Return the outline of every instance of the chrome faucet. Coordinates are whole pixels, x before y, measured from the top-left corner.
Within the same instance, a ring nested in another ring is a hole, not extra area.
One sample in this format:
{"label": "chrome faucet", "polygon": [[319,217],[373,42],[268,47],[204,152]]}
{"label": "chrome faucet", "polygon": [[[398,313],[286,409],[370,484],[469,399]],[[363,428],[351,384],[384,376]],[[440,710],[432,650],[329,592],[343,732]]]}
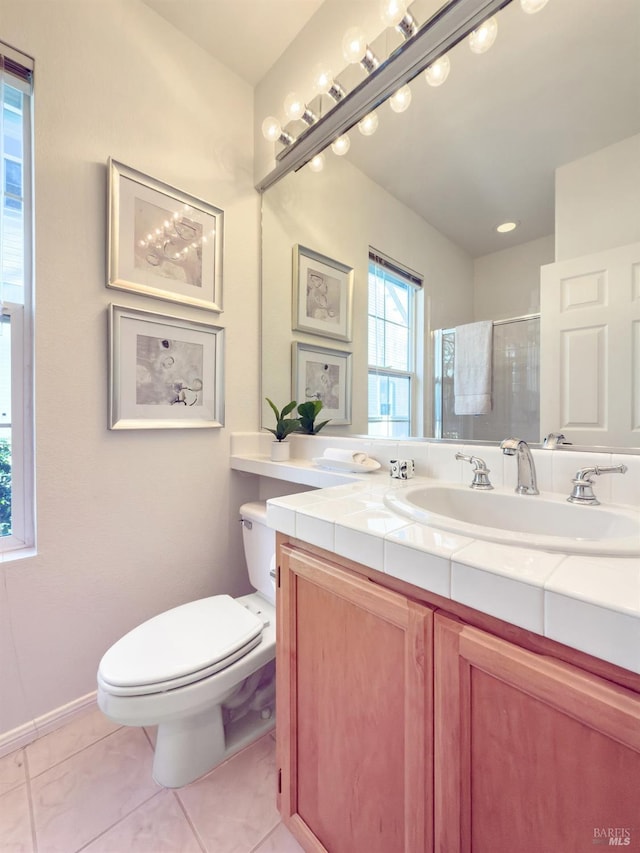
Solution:
{"label": "chrome faucet", "polygon": [[563,433],[549,433],[545,438],[543,442],[543,447],[546,449],[553,449],[559,446],[564,445],[571,445],[571,442],[567,441]]}
{"label": "chrome faucet", "polygon": [[584,505],[599,505],[599,501],[593,492],[593,477],[609,473],[620,473],[624,474],[628,470],[626,465],[622,464],[616,466],[596,466],[580,469],[572,481],[573,486],[571,494],[567,499],[569,502]]}
{"label": "chrome faucet", "polygon": [[513,456],[517,454],[517,472],[518,482],[515,490],[517,494],[530,495],[535,495],[539,494],[537,483],[535,467],[532,455],[528,444],[523,440],[515,438],[508,438],[501,442],[500,447],[505,455]]}
{"label": "chrome faucet", "polygon": [[493,486],[489,479],[490,469],[487,468],[484,460],[478,457],[466,455],[461,452],[457,452],[454,459],[469,462],[473,467],[473,478],[469,488],[483,490],[492,490]]}

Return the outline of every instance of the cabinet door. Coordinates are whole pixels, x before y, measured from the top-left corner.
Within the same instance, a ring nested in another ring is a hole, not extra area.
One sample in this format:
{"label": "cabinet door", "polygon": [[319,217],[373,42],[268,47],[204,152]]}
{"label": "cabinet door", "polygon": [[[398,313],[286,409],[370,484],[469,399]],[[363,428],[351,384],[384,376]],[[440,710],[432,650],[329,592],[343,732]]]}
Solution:
{"label": "cabinet door", "polygon": [[474,853],[562,851],[568,853],[592,850],[595,844],[640,849],[640,696],[566,664],[532,653],[437,614],[435,621],[435,848],[443,853]]}
{"label": "cabinet door", "polygon": [[284,546],[280,552],[281,583],[278,594],[277,701],[277,736],[282,788],[279,804],[285,822],[307,850],[334,853],[421,853],[432,849],[432,696],[431,661],[432,611],[304,552]]}

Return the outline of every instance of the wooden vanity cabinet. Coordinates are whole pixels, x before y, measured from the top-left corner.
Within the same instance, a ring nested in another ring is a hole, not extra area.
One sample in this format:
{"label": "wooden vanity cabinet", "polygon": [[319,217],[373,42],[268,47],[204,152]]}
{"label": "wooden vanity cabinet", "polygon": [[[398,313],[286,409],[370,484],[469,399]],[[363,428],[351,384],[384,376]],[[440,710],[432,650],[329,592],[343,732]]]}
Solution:
{"label": "wooden vanity cabinet", "polygon": [[435,710],[435,849],[448,853],[484,853],[557,851],[588,851],[598,844],[640,849],[640,696],[570,665],[527,650],[437,613],[434,632]]}
{"label": "wooden vanity cabinet", "polygon": [[432,734],[427,722],[432,716],[431,644],[433,611],[304,551],[286,546],[280,549],[277,624],[277,722],[280,781],[279,809],[287,825],[308,851],[329,851],[333,853],[395,853],[432,850]]}
{"label": "wooden vanity cabinet", "polygon": [[598,676],[561,658],[572,651],[544,639],[544,650],[525,648],[531,636],[508,625],[508,636],[496,636],[485,629],[485,616],[470,625],[475,612],[451,602],[444,613],[443,600],[421,602],[380,585],[390,580],[373,572],[373,579],[354,571],[354,565],[283,538],[279,550],[277,681],[277,733],[281,788],[278,805],[285,822],[308,853],[498,853],[583,852],[599,845],[640,849],[640,678],[627,674],[638,692],[601,677],[608,665],[596,661]]}

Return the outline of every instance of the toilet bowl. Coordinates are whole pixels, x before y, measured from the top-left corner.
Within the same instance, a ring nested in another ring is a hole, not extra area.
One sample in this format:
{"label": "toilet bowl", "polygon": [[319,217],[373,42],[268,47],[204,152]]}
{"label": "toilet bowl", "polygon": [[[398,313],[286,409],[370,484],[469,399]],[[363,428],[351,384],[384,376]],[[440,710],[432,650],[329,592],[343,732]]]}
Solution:
{"label": "toilet bowl", "polygon": [[274,726],[275,690],[275,533],[266,526],[266,505],[252,502],[241,507],[244,545],[250,580],[256,592],[234,599],[227,595],[218,595],[190,602],[155,616],[119,639],[104,655],[98,668],[98,704],[103,713],[115,722],[132,726],[158,726],[152,776],[161,785],[172,788],[190,783]]}

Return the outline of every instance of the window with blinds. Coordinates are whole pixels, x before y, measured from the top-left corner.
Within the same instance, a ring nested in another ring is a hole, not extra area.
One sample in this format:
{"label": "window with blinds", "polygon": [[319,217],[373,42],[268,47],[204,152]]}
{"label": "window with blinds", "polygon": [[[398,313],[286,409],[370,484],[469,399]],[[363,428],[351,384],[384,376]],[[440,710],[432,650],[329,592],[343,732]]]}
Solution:
{"label": "window with blinds", "polygon": [[369,258],[368,289],[368,416],[369,435],[400,438],[412,435],[415,389],[416,333],[416,294],[422,286],[422,280],[417,274],[378,252],[370,249]]}
{"label": "window with blinds", "polygon": [[9,46],[0,43],[0,139],[2,150],[2,176],[0,214],[0,552],[9,552],[34,544],[33,460],[33,392],[32,359],[33,343],[32,232],[32,86],[33,64],[30,59]]}

